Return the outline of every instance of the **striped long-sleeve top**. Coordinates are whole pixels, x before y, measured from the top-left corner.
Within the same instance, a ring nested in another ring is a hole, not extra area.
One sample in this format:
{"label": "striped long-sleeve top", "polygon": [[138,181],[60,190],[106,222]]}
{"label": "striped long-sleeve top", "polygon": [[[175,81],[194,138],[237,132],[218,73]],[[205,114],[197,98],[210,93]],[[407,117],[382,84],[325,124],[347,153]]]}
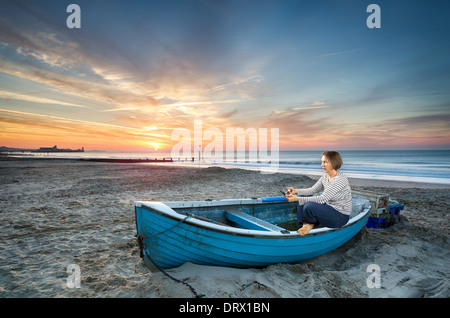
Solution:
{"label": "striped long-sleeve top", "polygon": [[[308,202],[314,202],[322,204],[326,203],[334,208],[343,214],[350,215],[352,208],[352,202],[351,189],[347,177],[339,171],[336,176],[329,183],[329,175],[326,173],[319,179],[313,187],[306,189],[298,189],[299,199],[299,204],[303,205]],[[322,191],[321,195],[311,196]]]}

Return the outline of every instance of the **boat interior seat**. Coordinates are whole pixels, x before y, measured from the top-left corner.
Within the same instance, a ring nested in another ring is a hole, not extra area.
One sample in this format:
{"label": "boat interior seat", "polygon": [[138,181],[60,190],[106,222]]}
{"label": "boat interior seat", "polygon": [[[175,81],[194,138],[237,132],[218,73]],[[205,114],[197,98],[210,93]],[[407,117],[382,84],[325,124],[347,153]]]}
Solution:
{"label": "boat interior seat", "polygon": [[227,220],[231,221],[245,228],[254,230],[271,231],[278,232],[287,230],[270,223],[242,212],[236,209],[228,208],[230,209],[225,210],[225,215]]}

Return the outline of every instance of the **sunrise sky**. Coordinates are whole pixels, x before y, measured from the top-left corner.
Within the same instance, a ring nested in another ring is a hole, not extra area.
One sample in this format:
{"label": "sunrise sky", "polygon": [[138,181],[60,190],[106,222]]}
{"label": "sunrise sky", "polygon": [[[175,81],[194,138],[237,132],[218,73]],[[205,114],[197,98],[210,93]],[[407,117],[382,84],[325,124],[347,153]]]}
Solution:
{"label": "sunrise sky", "polygon": [[[57,145],[61,148],[80,148],[104,150],[144,151],[150,149],[170,150],[177,141],[170,139],[175,128],[193,129],[194,120],[203,120],[203,129],[218,128],[224,132],[227,128],[280,128],[280,150],[337,149],[450,149],[450,1],[379,0],[285,1],[242,0],[76,1],[10,1],[0,0],[0,146],[32,148]],[[81,7],[81,29],[68,29],[66,7],[73,2]],[[373,2],[381,7],[381,29],[368,29],[366,7]]]}

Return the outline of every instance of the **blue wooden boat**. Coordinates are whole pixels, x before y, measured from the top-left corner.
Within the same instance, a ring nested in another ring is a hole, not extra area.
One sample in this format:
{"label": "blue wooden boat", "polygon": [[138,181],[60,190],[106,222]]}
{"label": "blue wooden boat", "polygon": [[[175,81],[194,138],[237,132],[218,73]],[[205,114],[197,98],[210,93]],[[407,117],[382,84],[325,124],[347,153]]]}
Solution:
{"label": "blue wooden boat", "polygon": [[293,263],[319,256],[333,250],[347,242],[365,226],[368,220],[370,208],[369,201],[361,202],[354,199],[351,217],[344,227],[336,229],[316,227],[305,236],[300,236],[295,229],[287,230],[283,225],[296,220],[297,203],[290,203],[283,197],[266,198],[231,200],[177,202],[139,201],[134,203],[136,216],[137,235],[142,257],[147,265],[155,265],[162,269],[177,267],[186,262],[207,265],[243,268],[265,266],[276,263]]}

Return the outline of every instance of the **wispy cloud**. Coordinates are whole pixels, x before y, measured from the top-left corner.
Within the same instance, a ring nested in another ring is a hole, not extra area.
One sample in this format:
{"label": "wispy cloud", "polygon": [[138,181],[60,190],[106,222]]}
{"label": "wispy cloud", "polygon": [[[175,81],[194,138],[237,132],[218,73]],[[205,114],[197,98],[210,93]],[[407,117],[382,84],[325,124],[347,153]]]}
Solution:
{"label": "wispy cloud", "polygon": [[331,106],[309,106],[305,107],[297,107],[291,109],[293,110],[314,110],[327,108],[331,108]]}
{"label": "wispy cloud", "polygon": [[297,111],[319,110],[322,109],[328,108],[332,108],[333,107],[329,105],[325,105],[325,102],[319,101],[315,101],[312,103],[308,104],[304,106],[296,107],[289,107],[283,110],[274,110],[270,113],[273,115],[283,114],[284,113],[291,114]]}
{"label": "wispy cloud", "polygon": [[44,142],[48,142],[62,144],[67,144],[67,142],[76,143],[79,147],[84,146],[91,149],[95,145],[99,145],[103,149],[115,149],[119,146],[123,149],[130,147],[146,147],[145,144],[157,142],[161,146],[166,146],[171,142],[170,136],[157,127],[145,126],[138,128],[133,127],[93,121],[80,120],[64,117],[51,115],[5,109],[0,109],[0,126],[7,127],[1,131],[3,136],[13,135],[4,142],[13,142],[20,145],[34,147]]}
{"label": "wispy cloud", "polygon": [[24,101],[35,103],[48,104],[52,104],[64,106],[77,107],[81,107],[83,108],[87,106],[85,106],[61,101],[53,99],[43,98],[35,96],[33,96],[11,92],[4,91],[0,91],[0,98],[9,99],[19,100]]}
{"label": "wispy cloud", "polygon": [[117,112],[121,111],[134,110],[139,109],[135,107],[126,107],[124,108],[116,108],[103,110],[102,112]]}
{"label": "wispy cloud", "polygon": [[61,117],[52,115],[32,113],[28,112],[12,110],[4,109],[0,109],[0,112],[22,115],[33,117],[37,117],[57,121],[61,123],[76,123],[89,126],[94,126],[105,127],[116,128],[128,131],[141,132],[141,130],[130,127],[126,127],[112,124],[104,123],[89,121],[77,120],[77,119]]}
{"label": "wispy cloud", "polygon": [[364,51],[363,49],[356,49],[352,50],[349,50],[333,52],[328,53],[320,55],[320,57],[326,57],[340,55],[348,54],[353,53]]}
{"label": "wispy cloud", "polygon": [[209,101],[189,102],[180,103],[168,104],[163,104],[159,106],[166,107],[171,107],[188,106],[207,105],[219,104],[223,104],[236,103],[241,101],[243,100],[220,100],[216,101]]}

